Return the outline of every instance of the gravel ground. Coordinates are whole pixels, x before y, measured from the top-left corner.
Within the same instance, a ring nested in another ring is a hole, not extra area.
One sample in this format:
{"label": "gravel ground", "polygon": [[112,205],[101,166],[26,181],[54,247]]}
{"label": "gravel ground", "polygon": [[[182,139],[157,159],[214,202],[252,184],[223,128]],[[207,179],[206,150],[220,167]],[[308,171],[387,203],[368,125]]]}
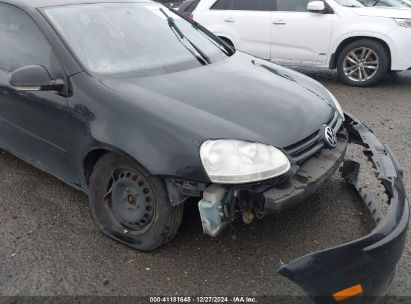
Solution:
{"label": "gravel ground", "polygon": [[[216,240],[203,235],[195,202],[188,206],[180,232],[175,241],[159,251],[152,253],[142,253],[127,248],[104,237],[95,226],[89,215],[88,201],[85,195],[73,190],[56,179],[28,165],[8,154],[0,151],[0,169],[2,173],[0,184],[0,295],[11,296],[74,296],[114,295],[119,296],[190,295],[303,295],[302,291],[292,283],[278,275],[276,271],[280,266],[304,254],[355,239],[368,233],[372,227],[354,191],[335,175],[319,192],[296,208],[278,216],[271,216],[247,226],[239,222],[228,228]],[[389,75],[381,85],[366,89],[344,87],[335,78],[335,73],[330,71],[301,70],[323,83],[336,95],[345,109],[354,114],[369,126],[383,142],[390,145],[404,166],[407,189],[411,194],[411,154],[408,144],[411,140],[411,72]],[[390,291],[391,296],[411,296],[411,242],[407,243],[396,280]],[[396,302],[407,301],[402,298],[397,298]]]}

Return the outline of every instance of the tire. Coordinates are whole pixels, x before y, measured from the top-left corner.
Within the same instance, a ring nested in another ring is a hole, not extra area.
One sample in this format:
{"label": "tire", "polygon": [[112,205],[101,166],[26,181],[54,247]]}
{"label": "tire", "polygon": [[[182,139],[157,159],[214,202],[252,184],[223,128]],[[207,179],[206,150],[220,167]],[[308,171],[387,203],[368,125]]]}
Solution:
{"label": "tire", "polygon": [[177,233],[182,221],[184,206],[180,205],[173,207],[170,202],[164,180],[158,177],[145,177],[134,163],[117,154],[107,153],[98,160],[90,177],[89,190],[90,207],[92,215],[102,232],[113,239],[135,249],[143,251],[152,251],[170,242]]}
{"label": "tire", "polygon": [[380,81],[390,69],[390,54],[388,49],[382,44],[376,41],[369,39],[362,39],[353,42],[346,46],[341,52],[337,61],[337,69],[338,75],[341,81],[350,86],[363,87],[374,85]]}

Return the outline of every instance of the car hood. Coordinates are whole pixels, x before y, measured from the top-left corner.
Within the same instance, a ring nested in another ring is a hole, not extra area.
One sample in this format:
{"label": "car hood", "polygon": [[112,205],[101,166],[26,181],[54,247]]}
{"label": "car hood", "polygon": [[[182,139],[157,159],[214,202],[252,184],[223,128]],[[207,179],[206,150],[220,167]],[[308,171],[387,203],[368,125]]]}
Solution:
{"label": "car hood", "polygon": [[405,18],[403,19],[411,18],[411,10],[407,9],[390,8],[382,7],[363,7],[359,8],[353,8],[353,11],[357,14],[361,16],[379,17],[396,18]]}
{"label": "car hood", "polygon": [[242,53],[238,53],[222,61],[206,66],[184,71],[156,76],[133,78],[100,79],[102,83],[118,93],[147,113],[166,128],[175,130],[176,136],[185,136],[189,138],[196,138],[198,142],[208,139],[227,138],[247,140],[269,144],[281,148],[300,141],[320,129],[322,124],[328,122],[336,110],[329,93],[321,84],[301,74]]}

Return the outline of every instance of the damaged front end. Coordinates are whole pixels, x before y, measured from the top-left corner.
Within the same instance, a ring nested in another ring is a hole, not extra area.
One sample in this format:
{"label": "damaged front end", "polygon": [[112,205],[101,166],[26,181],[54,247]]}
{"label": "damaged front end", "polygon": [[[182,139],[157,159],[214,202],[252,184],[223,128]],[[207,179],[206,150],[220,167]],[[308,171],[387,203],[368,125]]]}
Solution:
{"label": "damaged front end", "polygon": [[409,204],[402,179],[403,172],[399,163],[389,148],[380,143],[370,130],[355,118],[347,114],[345,126],[349,134],[349,142],[360,145],[366,148],[364,152],[377,171],[377,177],[384,187],[389,199],[390,208],[386,216],[382,217],[377,205],[365,190],[358,177],[360,164],[352,160],[345,160],[341,170],[343,177],[355,188],[372,215],[377,226],[370,234],[356,241],[302,257],[281,268],[278,272],[300,286],[317,303],[337,303],[342,301],[350,303],[361,303],[374,302],[378,296],[383,296],[394,277],[397,264],[403,252],[409,220]]}
{"label": "damaged front end", "polygon": [[[290,161],[291,167],[288,173],[278,177],[256,183],[232,185],[213,184],[203,191],[203,198],[198,204],[202,221],[204,233],[213,237],[217,236],[227,224],[240,217],[247,224],[251,223],[254,218],[261,218],[268,214],[279,213],[296,205],[318,190],[328,178],[336,172],[343,161],[346,154],[348,143],[348,134],[346,128],[343,128],[343,118],[336,112],[327,124],[323,125],[321,129],[304,139],[283,149]],[[335,140],[334,144],[330,147],[324,137],[326,127],[331,131]]]}
{"label": "damaged front end", "polygon": [[[403,251],[409,219],[409,205],[402,179],[403,175],[401,167],[390,149],[380,143],[370,130],[359,121],[347,113],[344,121],[335,119],[331,123],[338,139],[334,148],[328,149],[313,138],[308,138],[309,144],[306,153],[294,153],[294,157],[298,159],[299,163],[295,162],[287,175],[259,183],[248,185],[211,185],[168,180],[169,189],[173,203],[178,203],[189,197],[204,197],[198,202],[204,233],[213,237],[217,236],[228,223],[241,216],[245,223],[251,223],[254,218],[260,218],[269,213],[278,213],[297,204],[318,190],[329,176],[335,173],[339,168],[344,179],[355,188],[375,221],[376,227],[370,234],[356,241],[302,257],[281,268],[278,272],[296,283],[317,303],[336,303],[340,302],[357,303],[373,302],[376,296],[383,295],[392,281],[399,260]],[[360,163],[345,157],[348,144],[361,145],[364,149],[364,153],[377,171],[377,177],[388,195],[390,208],[384,218],[380,212],[375,202],[362,185],[359,176]],[[289,152],[301,151],[301,148],[289,147]],[[170,191],[178,188],[178,191]]]}

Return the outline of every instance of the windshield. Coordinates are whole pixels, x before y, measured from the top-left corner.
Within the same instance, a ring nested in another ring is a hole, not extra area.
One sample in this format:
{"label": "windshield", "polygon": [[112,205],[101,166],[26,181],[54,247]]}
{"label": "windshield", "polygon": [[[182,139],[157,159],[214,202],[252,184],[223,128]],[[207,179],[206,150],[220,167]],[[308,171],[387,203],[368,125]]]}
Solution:
{"label": "windshield", "polygon": [[356,0],[335,0],[337,3],[343,6],[350,7],[364,7],[364,5],[360,2]]}
{"label": "windshield", "polygon": [[[209,59],[211,63],[227,58],[227,52],[221,44],[213,37],[208,35],[160,4],[150,3],[97,3],[46,8],[44,12],[77,57],[89,72],[103,75],[124,74],[145,75],[143,76],[167,73],[199,67],[203,65],[198,59],[198,51]],[[184,40],[189,40],[190,44],[183,40],[170,26],[166,16],[161,12],[160,8],[174,19],[175,24],[184,35]]]}
{"label": "windshield", "polygon": [[410,8],[411,6],[411,2],[407,3],[406,1],[400,0],[361,0],[362,3],[366,6],[376,6],[393,7],[406,8]]}

